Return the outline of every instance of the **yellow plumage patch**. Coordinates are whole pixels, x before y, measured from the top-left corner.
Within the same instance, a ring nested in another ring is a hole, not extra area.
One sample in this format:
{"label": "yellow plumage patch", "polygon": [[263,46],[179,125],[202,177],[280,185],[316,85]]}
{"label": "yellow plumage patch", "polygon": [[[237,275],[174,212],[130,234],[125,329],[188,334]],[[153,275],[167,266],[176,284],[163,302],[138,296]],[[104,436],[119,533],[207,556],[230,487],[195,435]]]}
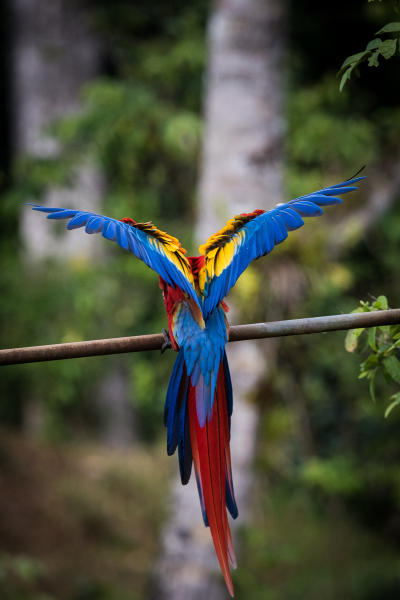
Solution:
{"label": "yellow plumage patch", "polygon": [[199,285],[200,290],[204,290],[205,286],[207,282],[207,269],[208,268],[204,267],[199,271],[198,277]]}
{"label": "yellow plumage patch", "polygon": [[225,246],[218,248],[214,258],[214,270],[216,277],[220,276],[224,269],[228,267],[232,260],[234,253],[234,245],[231,240]]}
{"label": "yellow plumage patch", "polygon": [[200,254],[205,256],[210,253],[214,247],[225,243],[231,239],[231,238],[237,230],[237,223],[238,217],[234,217],[233,219],[229,220],[223,228],[214,234],[208,239],[206,243],[200,246],[199,249]]}
{"label": "yellow plumage patch", "polygon": [[243,242],[245,238],[245,230],[239,229],[249,220],[240,215],[228,221],[226,225],[218,232],[214,234],[208,239],[206,243],[199,247],[199,252],[204,255],[204,266],[199,273],[199,284],[200,290],[204,290],[206,283],[215,277],[219,277],[224,270],[230,265],[238,248]]}
{"label": "yellow plumage patch", "polygon": [[171,263],[173,263],[184,275],[192,285],[194,285],[194,281],[189,262],[185,255],[186,251],[181,245],[178,239],[152,226],[145,231],[149,236],[149,243],[154,246],[157,250],[165,255]]}

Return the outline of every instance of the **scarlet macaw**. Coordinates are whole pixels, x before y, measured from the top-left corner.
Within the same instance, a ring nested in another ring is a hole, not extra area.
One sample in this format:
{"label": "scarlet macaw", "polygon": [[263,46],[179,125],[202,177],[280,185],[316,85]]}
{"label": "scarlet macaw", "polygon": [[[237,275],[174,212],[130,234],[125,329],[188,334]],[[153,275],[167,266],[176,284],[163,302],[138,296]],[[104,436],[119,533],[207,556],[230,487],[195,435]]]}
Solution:
{"label": "scarlet macaw", "polygon": [[238,516],[232,479],[230,451],[230,423],[232,412],[232,386],[225,349],[229,334],[224,298],[251,261],[267,254],[287,237],[289,231],[297,229],[304,224],[302,217],[320,216],[323,212],[322,206],[342,203],[339,195],[358,189],[354,184],[365,177],[357,177],[298,198],[267,211],[260,210],[236,216],[199,248],[200,256],[188,257],[179,240],[158,229],[151,223],[138,223],[129,218],[118,220],[88,212],[72,209],[52,208],[34,204],[33,210],[48,213],[48,219],[69,219],[67,230],[85,226],[86,233],[99,233],[131,252],[158,273],[168,320],[169,334],[172,346],[178,353],[169,384],[165,403],[164,422],[167,429],[167,451],[170,456],[178,447],[179,467],[182,484],[189,482],[193,462],[204,522],[210,529],[216,553],[229,593],[234,596],[230,568],[236,568],[236,562],[226,508],[234,519]]}

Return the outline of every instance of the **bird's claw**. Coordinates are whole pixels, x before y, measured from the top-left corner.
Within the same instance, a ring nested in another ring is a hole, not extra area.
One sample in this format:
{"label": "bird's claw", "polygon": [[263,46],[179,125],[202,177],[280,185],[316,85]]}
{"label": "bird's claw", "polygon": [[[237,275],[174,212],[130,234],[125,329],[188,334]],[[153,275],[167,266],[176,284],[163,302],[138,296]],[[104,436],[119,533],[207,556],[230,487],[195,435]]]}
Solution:
{"label": "bird's claw", "polygon": [[163,329],[162,332],[163,338],[164,336],[164,341],[161,347],[161,354],[162,354],[168,349],[172,349],[172,345],[169,333],[166,329]]}

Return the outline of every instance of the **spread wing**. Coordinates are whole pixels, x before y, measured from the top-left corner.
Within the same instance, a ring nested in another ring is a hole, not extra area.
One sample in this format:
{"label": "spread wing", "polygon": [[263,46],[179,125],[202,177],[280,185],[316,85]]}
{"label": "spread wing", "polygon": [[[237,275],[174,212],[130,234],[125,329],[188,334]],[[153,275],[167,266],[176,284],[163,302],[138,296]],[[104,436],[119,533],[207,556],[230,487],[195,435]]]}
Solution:
{"label": "spread wing", "polygon": [[250,262],[272,251],[275,245],[285,240],[288,235],[288,231],[295,230],[304,224],[302,217],[313,217],[323,214],[322,206],[337,204],[343,202],[338,196],[358,188],[352,185],[366,177],[357,177],[281,204],[268,211],[258,210],[251,213],[241,214],[228,221],[225,227],[209,238],[205,244],[199,247],[199,251],[204,257],[204,265],[199,273],[199,284],[203,297],[203,314],[205,319],[229,292]]}
{"label": "spread wing", "polygon": [[190,264],[185,255],[186,251],[181,245],[179,240],[156,228],[152,223],[137,223],[131,219],[118,220],[93,213],[73,209],[53,208],[32,203],[33,210],[48,213],[47,218],[56,220],[69,219],[67,229],[74,229],[84,227],[88,234],[101,233],[104,238],[116,242],[123,248],[131,252],[148,266],[158,273],[169,285],[180,288],[196,301],[199,307],[198,297],[194,289],[194,284]]}

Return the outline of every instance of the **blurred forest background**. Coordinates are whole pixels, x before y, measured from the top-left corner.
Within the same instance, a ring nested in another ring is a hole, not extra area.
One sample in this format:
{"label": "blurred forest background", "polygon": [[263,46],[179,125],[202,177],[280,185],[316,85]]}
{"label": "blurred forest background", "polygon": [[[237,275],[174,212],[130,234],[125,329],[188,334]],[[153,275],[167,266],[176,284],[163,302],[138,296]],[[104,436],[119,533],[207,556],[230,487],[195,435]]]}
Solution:
{"label": "blurred forest background", "polygon": [[[194,248],[193,232],[202,207],[196,204],[203,133],[203,107],[208,56],[206,30],[213,6],[205,0],[93,1],[56,2],[4,0],[0,3],[0,69],[4,84],[1,96],[0,199],[0,347],[13,347],[158,332],[166,325],[156,275],[117,247],[79,232],[71,242],[37,215],[28,215],[23,203],[57,197],[57,204],[96,208],[108,215],[153,222],[180,238],[185,248]],[[154,580],[162,528],[168,517],[168,495],[177,465],[175,459],[167,459],[162,418],[164,396],[174,357],[171,351],[162,356],[151,353],[2,367],[0,381],[0,597],[4,600],[119,600],[155,597]],[[316,599],[393,600],[400,597],[400,474],[399,413],[383,419],[392,389],[387,381],[377,381],[376,403],[369,398],[368,385],[358,379],[360,355],[345,352],[343,332],[282,339],[273,364],[250,398],[259,410],[254,486],[249,502],[251,518],[239,531],[239,567],[233,577],[238,598],[275,600]],[[366,163],[368,179],[361,189],[316,222],[309,223],[250,271],[233,292],[236,322],[333,314],[352,311],[361,300],[386,294],[392,307],[400,306],[400,279],[397,275],[400,238],[400,190],[398,168],[400,152],[399,58],[376,67],[362,66],[340,94],[337,73],[344,58],[361,50],[386,22],[398,20],[392,2],[338,1],[332,4],[306,0],[286,4],[286,28],[279,42],[285,55],[285,138],[284,195],[288,199],[347,178]],[[31,53],[45,31],[38,62]]]}

